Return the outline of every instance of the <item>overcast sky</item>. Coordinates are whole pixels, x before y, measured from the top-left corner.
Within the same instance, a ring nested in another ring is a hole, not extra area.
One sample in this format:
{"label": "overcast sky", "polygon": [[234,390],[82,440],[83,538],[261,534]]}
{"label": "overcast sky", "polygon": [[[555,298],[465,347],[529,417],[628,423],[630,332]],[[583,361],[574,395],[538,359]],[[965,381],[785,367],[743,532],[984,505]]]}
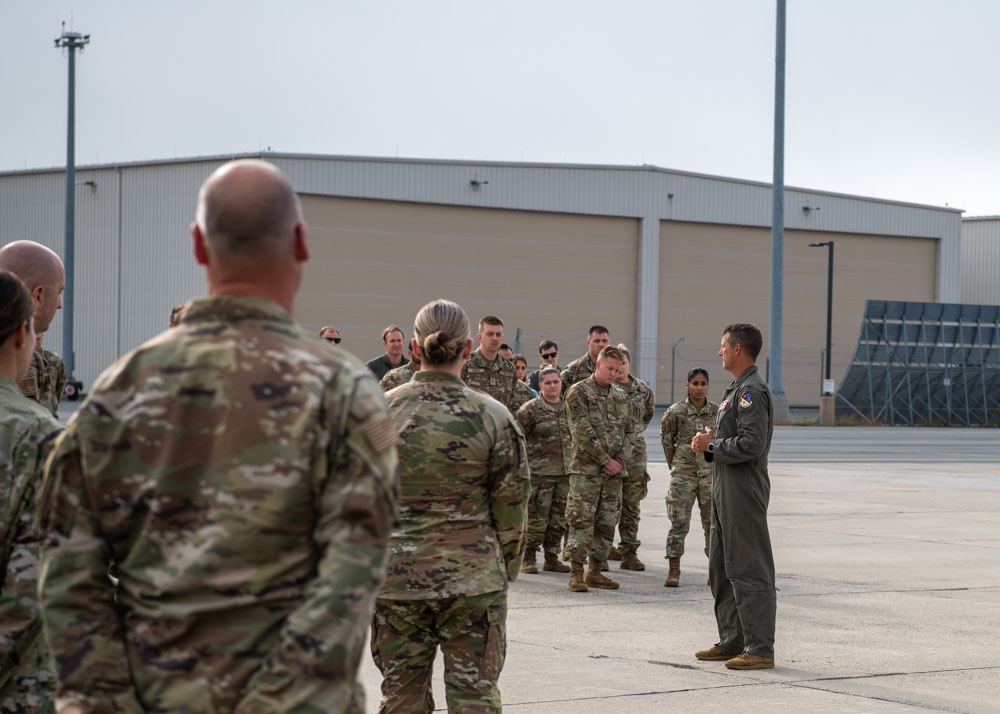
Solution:
{"label": "overcast sky", "polygon": [[[0,171],[65,165],[67,58],[53,43],[65,19],[67,28],[92,35],[91,43],[77,61],[77,165],[260,151],[498,161],[640,164],[768,182],[772,179],[776,0],[548,0],[480,2],[473,0],[180,0],[153,3],[142,0],[1,0]],[[786,185],[963,209],[970,215],[1000,215],[1000,140],[998,105],[1000,3],[995,0],[787,0]]]}

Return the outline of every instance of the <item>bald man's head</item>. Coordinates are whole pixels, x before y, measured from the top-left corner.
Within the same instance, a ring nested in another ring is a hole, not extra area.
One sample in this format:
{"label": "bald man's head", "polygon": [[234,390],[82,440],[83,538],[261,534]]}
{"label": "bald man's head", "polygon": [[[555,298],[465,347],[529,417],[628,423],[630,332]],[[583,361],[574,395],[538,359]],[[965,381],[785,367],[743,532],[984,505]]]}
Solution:
{"label": "bald man's head", "polygon": [[34,313],[35,332],[42,333],[47,330],[57,310],[62,308],[62,293],[65,286],[65,272],[62,261],[56,253],[47,247],[33,241],[23,240],[10,243],[0,248],[0,269],[8,270],[19,277],[29,289],[35,306]]}
{"label": "bald man's head", "polygon": [[309,257],[305,227],[298,199],[287,177],[271,163],[258,160],[240,160],[227,163],[218,169],[205,181],[200,192],[196,219],[192,227],[195,257],[206,269],[206,276],[210,296],[240,295],[270,298],[291,311],[302,277],[302,265]]}
{"label": "bald man's head", "polygon": [[241,160],[224,164],[205,181],[200,191],[196,222],[202,233],[210,253],[225,260],[225,256],[264,257],[283,247],[302,219],[299,201],[287,177],[272,164],[259,160]]}

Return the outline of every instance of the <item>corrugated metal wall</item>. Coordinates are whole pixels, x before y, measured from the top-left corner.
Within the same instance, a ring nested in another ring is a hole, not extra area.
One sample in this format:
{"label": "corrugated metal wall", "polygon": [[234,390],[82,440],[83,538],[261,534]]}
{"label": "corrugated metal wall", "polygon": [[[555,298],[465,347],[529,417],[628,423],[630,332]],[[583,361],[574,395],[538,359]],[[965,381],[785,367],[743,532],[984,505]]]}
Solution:
{"label": "corrugated metal wall", "polygon": [[963,220],[961,231],[961,250],[962,280],[961,302],[971,304],[1000,305],[1000,281],[997,276],[1000,271],[1000,216],[970,218]]}
{"label": "corrugated metal wall", "polygon": [[[288,173],[300,193],[447,205],[635,218],[642,221],[637,277],[639,345],[642,376],[652,379],[656,361],[657,290],[654,279],[660,220],[762,227],[770,226],[770,185],[648,167],[509,164],[264,154]],[[87,385],[114,358],[163,329],[171,306],[205,291],[203,273],[192,258],[188,228],[194,213],[198,186],[213,169],[231,157],[206,157],[186,160],[77,168],[79,182],[93,181],[95,186],[79,185],[77,195],[76,351],[77,374]],[[959,211],[787,188],[785,228],[825,232],[934,238],[939,244],[935,299],[959,301],[961,273],[959,262],[960,218]],[[29,237],[63,253],[64,173],[60,170],[0,173],[0,244]],[[44,342],[51,349],[61,349],[61,320],[57,318]]]}

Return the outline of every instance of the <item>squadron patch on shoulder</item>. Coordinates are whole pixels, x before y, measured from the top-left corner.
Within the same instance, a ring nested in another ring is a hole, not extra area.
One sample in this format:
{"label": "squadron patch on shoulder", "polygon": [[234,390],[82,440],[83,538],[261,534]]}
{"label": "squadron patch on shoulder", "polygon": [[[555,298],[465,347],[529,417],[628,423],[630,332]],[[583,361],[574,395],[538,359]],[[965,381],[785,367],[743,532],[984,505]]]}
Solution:
{"label": "squadron patch on shoulder", "polygon": [[748,392],[742,395],[739,399],[739,408],[744,409],[749,408],[752,404],[751,394]]}

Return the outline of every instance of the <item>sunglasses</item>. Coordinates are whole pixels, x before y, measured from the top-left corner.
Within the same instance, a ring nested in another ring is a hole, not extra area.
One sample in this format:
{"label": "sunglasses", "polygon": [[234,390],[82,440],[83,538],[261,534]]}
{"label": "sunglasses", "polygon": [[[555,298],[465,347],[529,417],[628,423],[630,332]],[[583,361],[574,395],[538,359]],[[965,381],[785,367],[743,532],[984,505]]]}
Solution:
{"label": "sunglasses", "polygon": [[549,353],[540,354],[543,359],[550,359],[555,358],[558,354],[558,352],[553,352]]}
{"label": "sunglasses", "polygon": [[342,338],[340,337],[324,337],[323,339],[331,343],[337,344],[341,344]]}

